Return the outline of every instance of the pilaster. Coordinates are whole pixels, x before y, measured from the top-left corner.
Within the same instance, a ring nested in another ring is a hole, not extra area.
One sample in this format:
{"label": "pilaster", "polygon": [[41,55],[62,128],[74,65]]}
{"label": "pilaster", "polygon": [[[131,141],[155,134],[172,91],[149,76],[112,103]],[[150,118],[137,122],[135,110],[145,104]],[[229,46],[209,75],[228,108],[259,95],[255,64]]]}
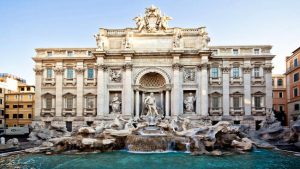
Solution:
{"label": "pilaster", "polygon": [[250,116],[251,114],[251,76],[252,66],[251,68],[249,64],[248,66],[243,67],[243,76],[244,80],[243,78],[244,84],[244,106],[245,114],[246,116]]}
{"label": "pilaster", "polygon": [[273,68],[270,64],[269,66],[265,66],[264,69],[265,78],[266,90],[266,103],[265,101],[266,109],[267,111],[271,111],[273,106],[272,107],[273,102],[272,95],[272,70]]}
{"label": "pilaster", "polygon": [[35,92],[35,118],[39,118],[40,116],[42,103],[41,88],[42,81],[43,69],[41,68],[36,68],[34,69],[35,73],[35,87],[36,85]]}
{"label": "pilaster", "polygon": [[229,82],[230,78],[229,80],[230,66],[229,68],[226,64],[223,68],[222,66],[222,75],[223,81],[222,79],[223,89],[223,98],[222,96],[223,100],[222,103],[223,103],[222,108],[223,106],[223,115],[225,116],[229,116],[230,104],[229,87]]}
{"label": "pilaster", "polygon": [[62,63],[63,62],[57,62],[56,64],[56,68],[54,69],[56,77],[56,102],[55,106],[56,106],[55,110],[56,112],[56,116],[60,117],[61,115],[62,117],[62,110],[63,106],[62,93],[63,95],[62,87],[63,81],[64,69]]}
{"label": "pilaster", "polygon": [[83,114],[83,101],[84,103],[83,96],[83,72],[84,74],[83,62],[77,62],[77,66],[75,70],[76,71],[76,75],[77,79],[76,78],[77,84],[77,92],[76,90],[77,98],[77,103],[76,108],[77,116],[82,116]]}

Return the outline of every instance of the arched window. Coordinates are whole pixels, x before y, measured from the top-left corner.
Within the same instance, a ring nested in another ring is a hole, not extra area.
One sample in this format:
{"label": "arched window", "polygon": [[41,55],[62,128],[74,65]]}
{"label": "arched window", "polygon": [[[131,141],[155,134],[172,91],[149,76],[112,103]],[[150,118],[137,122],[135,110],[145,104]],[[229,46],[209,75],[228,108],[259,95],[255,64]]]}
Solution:
{"label": "arched window", "polygon": [[278,79],[277,84],[279,86],[283,86],[283,80],[282,79]]}

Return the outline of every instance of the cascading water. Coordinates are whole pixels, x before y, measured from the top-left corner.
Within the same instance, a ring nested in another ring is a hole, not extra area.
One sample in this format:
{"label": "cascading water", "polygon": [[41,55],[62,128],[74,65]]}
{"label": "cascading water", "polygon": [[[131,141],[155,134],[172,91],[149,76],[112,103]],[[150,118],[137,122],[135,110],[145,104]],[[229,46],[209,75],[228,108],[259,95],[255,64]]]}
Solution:
{"label": "cascading water", "polygon": [[186,153],[190,153],[191,152],[190,149],[190,143],[188,141],[186,144],[185,142],[186,149]]}

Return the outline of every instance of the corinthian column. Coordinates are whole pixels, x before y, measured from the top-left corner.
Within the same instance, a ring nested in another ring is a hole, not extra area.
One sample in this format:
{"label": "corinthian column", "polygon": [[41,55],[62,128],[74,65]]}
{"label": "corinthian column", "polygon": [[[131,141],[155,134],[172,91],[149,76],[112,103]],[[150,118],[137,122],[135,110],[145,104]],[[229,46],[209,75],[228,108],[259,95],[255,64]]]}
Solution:
{"label": "corinthian column", "polygon": [[139,92],[137,89],[135,92],[135,102],[136,100],[135,105],[135,116],[138,117],[139,117],[139,113],[140,107],[139,109],[140,105],[140,99]]}
{"label": "corinthian column", "polygon": [[38,119],[40,117],[42,102],[41,89],[42,79],[43,69],[41,68],[36,68],[34,69],[35,73],[35,88],[36,86],[35,91],[35,116],[34,118]]}
{"label": "corinthian column", "polygon": [[182,106],[182,100],[180,98],[180,92],[182,92],[180,80],[180,70],[182,66],[178,63],[174,63],[172,67],[173,67],[173,92],[172,90],[173,95],[172,106],[172,115],[180,115],[180,106]]}
{"label": "corinthian column", "polygon": [[230,103],[229,90],[229,78],[230,68],[228,67],[222,67],[222,71],[223,75],[222,74],[223,80],[222,79],[223,89],[223,103],[222,101],[223,105],[223,110],[224,116],[229,116]]}
{"label": "corinthian column", "polygon": [[107,66],[103,64],[98,64],[97,67],[98,67],[97,78],[97,115],[100,116],[104,116],[105,108],[105,92],[104,85],[105,87],[104,78],[104,71],[108,70],[107,69]]}
{"label": "corinthian column", "polygon": [[207,71],[208,65],[205,63],[204,62],[201,66],[201,100],[200,104],[201,102],[200,108],[201,106],[201,115],[206,116],[208,115],[208,76]]}
{"label": "corinthian column", "polygon": [[56,105],[55,103],[56,109],[56,116],[61,116],[62,114],[63,103],[62,98],[62,90],[63,78],[64,70],[62,66],[62,64],[63,63],[59,62],[56,64],[56,68],[54,69],[55,73],[56,81]]}
{"label": "corinthian column", "polygon": [[123,87],[123,90],[125,98],[122,98],[124,105],[123,103],[124,109],[124,115],[131,115],[132,111],[132,87],[131,83],[132,69],[132,64],[128,63],[127,62],[124,66],[125,76]]}
{"label": "corinthian column", "polygon": [[271,111],[272,109],[272,103],[273,105],[272,98],[272,71],[273,67],[271,65],[269,66],[264,67],[265,78],[266,90],[266,109],[267,111]]}
{"label": "corinthian column", "polygon": [[74,70],[76,70],[76,74],[77,80],[76,78],[77,84],[77,103],[76,108],[77,116],[82,116],[83,114],[83,82],[84,84],[83,79],[83,73],[84,71],[83,66],[83,62],[78,62],[77,64],[77,68]]}
{"label": "corinthian column", "polygon": [[245,114],[246,116],[250,116],[251,114],[251,72],[252,68],[249,66],[247,67],[243,67],[244,86],[244,106]]}

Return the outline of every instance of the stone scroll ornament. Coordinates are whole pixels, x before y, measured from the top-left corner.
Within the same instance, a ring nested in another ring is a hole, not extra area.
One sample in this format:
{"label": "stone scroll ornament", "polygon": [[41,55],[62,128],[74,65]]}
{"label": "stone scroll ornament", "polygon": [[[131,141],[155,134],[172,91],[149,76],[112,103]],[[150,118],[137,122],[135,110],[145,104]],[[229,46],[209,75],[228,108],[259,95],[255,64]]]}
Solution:
{"label": "stone scroll ornament", "polygon": [[136,23],[138,31],[141,32],[144,30],[145,31],[152,33],[154,33],[158,31],[164,31],[168,29],[168,21],[173,19],[171,17],[167,16],[164,13],[162,16],[160,9],[156,7],[153,5],[152,5],[148,8],[146,8],[144,16],[138,16],[133,19]]}

